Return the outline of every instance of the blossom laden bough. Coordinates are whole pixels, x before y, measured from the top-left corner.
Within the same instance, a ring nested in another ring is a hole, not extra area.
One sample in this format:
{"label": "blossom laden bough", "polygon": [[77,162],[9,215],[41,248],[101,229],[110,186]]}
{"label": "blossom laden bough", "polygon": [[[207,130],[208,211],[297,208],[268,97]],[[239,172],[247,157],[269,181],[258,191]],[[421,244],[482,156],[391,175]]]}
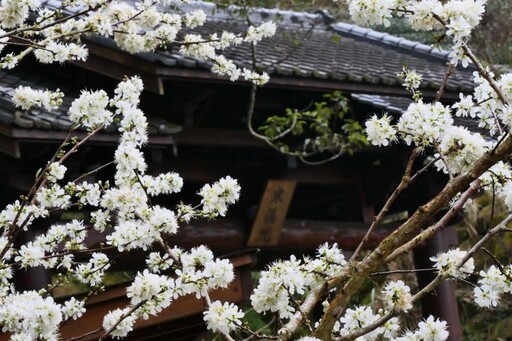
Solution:
{"label": "blossom laden bough", "polygon": [[[267,74],[247,73],[216,51],[225,49],[229,46],[243,43],[254,44],[275,34],[277,28],[273,22],[268,21],[256,26],[250,25],[245,33],[237,34],[223,31],[220,38],[214,33],[208,37],[203,37],[197,34],[187,33],[180,42],[177,35],[182,31],[190,30],[204,25],[208,19],[206,13],[200,8],[183,13],[178,8],[187,1],[166,1],[160,0],[136,2],[113,1],[65,1],[58,3],[56,9],[38,0],[5,0],[0,3],[0,52],[6,45],[17,44],[27,47],[20,53],[9,52],[0,58],[0,68],[13,69],[20,60],[31,52],[41,64],[71,61],[87,61],[88,49],[81,40],[82,34],[96,34],[106,37],[111,37],[120,48],[132,54],[154,51],[178,43],[182,54],[202,61],[215,62],[214,72],[222,76],[226,76],[235,81],[243,75],[246,80],[262,85],[268,81]],[[32,104],[24,99],[18,102],[25,108]],[[21,38],[24,43],[20,44],[12,41],[14,37]],[[33,99],[38,95],[33,93],[29,95]]]}
{"label": "blossom laden bough", "polygon": [[[152,204],[150,197],[180,192],[184,181],[176,172],[150,176],[142,148],[148,141],[148,122],[139,107],[143,84],[139,77],[130,77],[119,84],[111,97],[106,91],[85,90],[71,104],[68,113],[75,129],[81,127],[88,132],[83,141],[68,140],[36,177],[35,189],[0,212],[0,303],[0,323],[4,331],[12,333],[12,340],[57,339],[59,326],[66,320],[81,318],[86,312],[85,301],[71,298],[58,305],[45,290],[19,292],[11,283],[15,270],[41,266],[58,270],[95,290],[102,290],[105,273],[115,260],[107,256],[106,249],[121,252],[138,249],[150,252],[146,259],[147,269],[138,272],[127,289],[128,306],[111,311],[103,319],[104,337],[122,338],[132,331],[137,319],[146,319],[159,313],[179,297],[191,294],[209,303],[203,317],[210,330],[224,334],[228,340],[242,324],[243,313],[233,303],[210,302],[209,291],[227,287],[234,277],[233,265],[227,260],[215,258],[211,250],[202,245],[187,251],[167,244],[183,222],[226,215],[228,208],[240,198],[240,186],[236,180],[228,176],[199,189],[199,205],[180,204],[175,210]],[[0,57],[0,68],[12,68],[30,52],[41,63],[86,60],[88,52],[80,39],[81,34],[92,33],[112,38],[119,47],[131,53],[149,52],[172,43],[178,44],[183,55],[212,63],[212,71],[233,80],[241,78],[261,86],[268,81],[268,74],[240,67],[221,53],[228,47],[245,43],[255,45],[275,34],[276,26],[271,22],[250,25],[247,32],[239,34],[227,32],[205,36],[180,31],[201,26],[208,20],[204,12],[197,10],[183,14],[159,11],[161,6],[179,5],[180,1],[168,0],[143,1],[136,4],[98,0],[63,1],[58,9],[42,8],[39,0],[5,0],[0,3],[0,48],[4,48],[16,34],[30,42],[21,53],[10,52]],[[387,282],[382,291],[383,310],[374,311],[371,306],[356,306],[335,317],[334,327],[322,332],[323,320],[316,328],[307,317],[317,302],[324,300],[327,318],[336,293],[345,292],[343,286],[378,264],[348,262],[337,245],[323,244],[314,256],[274,262],[263,272],[251,299],[255,312],[277,312],[282,322],[291,323],[291,332],[278,334],[284,339],[290,339],[303,321],[316,335],[301,337],[301,341],[317,341],[319,335],[341,338],[353,336],[359,340],[372,340],[378,337],[394,340],[447,340],[447,323],[431,316],[419,323],[417,330],[400,334],[400,321],[393,314],[409,311],[417,298],[403,281]],[[410,70],[404,74],[404,86],[414,94],[415,101],[395,123],[391,116],[373,117],[366,123],[367,138],[373,145],[384,146],[401,142],[426,151],[432,150],[437,168],[453,177],[469,175],[481,158],[498,147],[489,135],[504,141],[512,124],[512,110],[508,100],[512,95],[512,74],[504,74],[496,80],[489,70],[482,69],[475,76],[476,88],[473,94],[461,94],[458,102],[450,106],[426,102],[418,91],[421,87],[421,75]],[[485,0],[453,0],[442,2],[435,0],[347,0],[350,12],[358,23],[388,25],[394,15],[404,16],[413,30],[443,29],[452,46],[450,58],[453,65],[475,63],[466,44],[472,31],[482,18]],[[70,181],[64,161],[90,137],[114,122],[119,122],[121,138],[113,158],[115,173],[113,183]],[[481,273],[473,294],[476,305],[488,308],[497,307],[503,294],[511,292],[509,265],[500,269],[494,265]],[[48,217],[52,211],[71,208],[91,210],[89,221],[75,219],[65,223],[54,224],[32,240],[14,248],[13,238],[19,231],[31,228],[35,219]],[[440,278],[468,279],[474,270],[474,263],[466,251],[454,249],[431,258]],[[63,94],[59,91],[19,87],[12,100],[21,111],[35,106],[52,111],[61,105]],[[495,162],[487,172],[479,172],[482,185],[493,188],[512,208],[512,173],[508,164]],[[453,116],[477,118],[480,127],[489,130],[487,136],[481,136],[454,125]],[[108,241],[100,250],[89,249],[85,241],[90,229],[105,233]],[[79,8],[76,16],[61,16],[66,6]],[[88,257],[75,257],[75,253],[83,253]],[[387,255],[381,252],[379,262]]]}

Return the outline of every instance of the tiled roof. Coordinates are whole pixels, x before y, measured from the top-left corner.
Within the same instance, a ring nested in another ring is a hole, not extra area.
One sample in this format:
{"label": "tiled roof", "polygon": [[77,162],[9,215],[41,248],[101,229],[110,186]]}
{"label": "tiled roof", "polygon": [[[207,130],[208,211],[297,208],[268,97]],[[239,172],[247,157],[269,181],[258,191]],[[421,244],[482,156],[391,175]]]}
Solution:
{"label": "tiled roof", "polygon": [[[68,131],[72,126],[72,122],[68,117],[67,111],[73,99],[79,95],[78,89],[72,89],[68,87],[63,83],[56,84],[58,78],[45,77],[29,72],[17,69],[13,71],[0,70],[0,121],[15,127],[27,129],[56,130]],[[16,109],[11,99],[14,94],[14,90],[19,86],[29,86],[36,89],[53,89],[57,87],[67,95],[63,100],[63,104],[58,110],[50,111],[38,108],[34,108],[28,111]],[[160,118],[153,120],[149,117],[149,130],[150,134],[160,134],[164,135],[173,134],[181,131],[182,127],[168,122]],[[117,126],[113,124],[105,131],[112,132],[117,131]]]}
{"label": "tiled roof", "polygon": [[[367,83],[369,88],[374,84],[400,86],[400,81],[396,75],[405,63],[423,75],[423,88],[437,89],[446,71],[448,52],[438,50],[426,45],[354,25],[342,23],[335,23],[323,12],[315,14],[271,9],[253,9],[249,15],[250,20],[255,23],[272,19],[278,22],[278,32],[275,38],[263,40],[256,47],[258,67],[267,71],[272,75],[327,80]],[[67,130],[72,125],[66,113],[72,97],[66,98],[62,109],[54,112],[35,110],[27,113],[15,110],[10,97],[17,86],[22,85],[44,88],[55,88],[54,80],[18,70],[9,72],[0,69],[0,122],[23,128],[33,128],[49,130]],[[198,31],[202,33],[221,32],[226,29],[235,32],[243,32],[247,26],[233,8],[221,9],[210,3],[190,1],[189,6],[193,8],[201,7],[209,16],[209,21]],[[172,67],[206,69],[210,67],[209,63],[201,62],[185,57],[171,49],[156,53],[140,54],[143,58]],[[402,113],[411,101],[407,98],[356,93],[351,96],[356,100],[391,112]],[[468,91],[472,89],[472,70],[457,69],[450,79],[446,87],[447,91]],[[227,49],[224,53],[240,66],[250,67],[251,53],[249,46],[245,45]],[[173,127],[165,122],[155,123],[150,121],[152,133],[165,134],[175,133],[181,127]],[[61,3],[57,0],[48,0],[45,5],[55,7]],[[113,46],[111,40],[97,39],[101,43]],[[74,95],[65,91],[62,84],[58,86],[68,95]],[[463,122],[471,127],[472,122]]]}
{"label": "tiled roof", "polygon": [[[397,76],[404,65],[419,72],[423,77],[422,88],[437,90],[446,72],[449,52],[440,50],[424,44],[351,24],[337,23],[325,12],[309,13],[271,9],[257,8],[248,10],[248,18],[252,23],[257,24],[267,20],[273,20],[277,23],[278,31],[275,37],[261,41],[256,46],[257,68],[265,71],[272,75],[312,79],[351,82],[362,84],[400,86],[400,80]],[[207,24],[194,30],[206,36],[214,32],[220,33],[224,30],[240,33],[247,29],[247,18],[240,16],[240,8],[233,6],[221,7],[209,2],[199,1],[188,1],[187,5],[180,5],[183,12],[200,8],[208,15]],[[210,69],[211,62],[198,61],[181,55],[178,46],[168,50],[155,53],[139,54],[143,58],[172,67],[190,69]],[[456,68],[445,87],[446,91],[471,91],[474,86],[472,79],[473,67],[466,69]],[[241,67],[251,67],[251,50],[247,43],[243,45],[229,48],[223,53]],[[45,6],[56,7],[60,5],[60,0],[45,0]],[[94,38],[98,42],[111,45],[106,39]],[[123,0],[133,3],[137,0]]]}
{"label": "tiled roof", "polygon": [[[423,77],[422,87],[426,89],[438,89],[446,72],[449,52],[440,50],[427,45],[355,25],[343,23],[334,23],[326,13],[320,12],[316,14],[268,9],[254,9],[248,12],[250,20],[255,24],[272,19],[277,22],[278,31],[275,37],[261,41],[256,46],[257,65],[259,70],[264,70],[273,75],[324,80],[340,81],[397,86],[401,83],[397,76],[404,65],[419,72]],[[202,8],[208,15],[208,22],[196,31],[205,35],[226,30],[242,33],[247,27],[246,20],[240,17],[235,8],[221,9],[212,4],[198,1],[192,2],[189,6]],[[171,51],[159,52],[158,57],[146,55],[167,65],[185,68],[208,68],[212,64],[182,57],[175,48]],[[467,69],[456,68],[445,87],[447,91],[470,91],[473,89],[472,72],[474,71],[471,67]],[[224,54],[235,61],[240,66],[250,67],[251,51],[247,43],[243,45],[229,48]]]}

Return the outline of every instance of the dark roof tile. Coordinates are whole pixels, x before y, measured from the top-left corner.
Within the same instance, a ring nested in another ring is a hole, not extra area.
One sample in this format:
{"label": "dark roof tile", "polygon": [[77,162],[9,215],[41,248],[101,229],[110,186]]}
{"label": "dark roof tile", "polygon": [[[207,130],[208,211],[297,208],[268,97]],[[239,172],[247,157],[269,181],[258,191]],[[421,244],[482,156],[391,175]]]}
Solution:
{"label": "dark roof tile", "polygon": [[[344,23],[335,23],[324,13],[309,13],[256,8],[249,10],[249,17],[256,24],[264,20],[276,20],[278,27],[276,36],[257,43],[256,50],[258,64],[257,69],[266,70],[270,73],[290,77],[310,77],[314,79],[324,79],[327,74],[334,80],[346,80],[348,77],[337,77],[339,72],[352,75],[349,80],[353,82],[366,82],[393,85],[389,78],[401,71],[404,64],[413,68],[423,76],[422,88],[434,88],[439,84],[433,80],[442,79],[446,71],[449,52],[439,50],[427,45],[355,25]],[[194,32],[205,36],[213,32],[231,31],[241,33],[247,28],[246,20],[240,16],[236,7],[218,8],[213,4],[200,1],[191,1],[181,8],[185,11],[194,8],[201,8],[207,13],[208,19],[203,27],[196,28]],[[170,67],[195,68],[204,69],[208,64],[195,62],[189,58],[184,58],[174,49],[173,52],[166,51],[150,54],[139,54],[143,58],[159,62]],[[251,51],[247,43],[239,46],[229,48],[222,52],[240,67],[251,67]],[[462,69],[459,66],[449,82],[457,83],[464,82],[460,89],[468,92],[473,86],[471,73],[475,68]],[[97,37],[93,39],[106,45],[113,46],[112,40]],[[378,81],[374,77],[374,71],[378,72]],[[334,35],[342,37],[338,42]],[[365,78],[364,74],[373,75]],[[297,72],[296,67],[302,71]]]}
{"label": "dark roof tile", "polygon": [[11,124],[14,122],[14,116],[13,116],[12,112],[6,110],[2,108],[0,110],[0,122]]}
{"label": "dark roof tile", "polygon": [[190,58],[183,58],[182,60],[178,61],[178,64],[189,68],[193,68],[199,65],[198,61]]}
{"label": "dark roof tile", "polygon": [[[59,87],[70,91],[65,91],[67,97],[63,97],[63,105],[57,110],[51,112],[38,108],[34,108],[29,111],[25,111],[15,108],[11,98],[14,93],[14,89],[22,84],[30,86],[33,88],[45,88],[54,89],[58,86],[51,86],[57,81],[48,78],[45,74],[32,72],[27,73],[19,69],[12,70],[0,70],[0,122],[24,129],[63,130],[69,130],[73,124],[67,115],[67,111],[73,100],[80,93],[80,89],[73,89],[69,84],[59,83]],[[162,119],[158,119],[159,123],[158,129],[155,132],[159,134],[172,134],[181,128]],[[106,129],[107,132],[117,132],[119,125],[116,122]],[[149,117],[148,122],[152,122],[155,118]]]}
{"label": "dark roof tile", "polygon": [[53,114],[50,119],[44,117],[42,112],[35,110],[30,111],[27,115],[28,118],[34,121],[34,125],[36,129],[50,130],[52,127],[52,122],[54,118]]}
{"label": "dark roof tile", "polygon": [[322,79],[326,79],[330,76],[329,75],[327,72],[318,70],[314,70],[312,72],[312,76],[315,78]]}
{"label": "dark roof tile", "polygon": [[14,114],[14,125],[15,125],[22,128],[33,128],[34,126],[34,121],[24,115],[24,113],[20,111],[15,111]]}

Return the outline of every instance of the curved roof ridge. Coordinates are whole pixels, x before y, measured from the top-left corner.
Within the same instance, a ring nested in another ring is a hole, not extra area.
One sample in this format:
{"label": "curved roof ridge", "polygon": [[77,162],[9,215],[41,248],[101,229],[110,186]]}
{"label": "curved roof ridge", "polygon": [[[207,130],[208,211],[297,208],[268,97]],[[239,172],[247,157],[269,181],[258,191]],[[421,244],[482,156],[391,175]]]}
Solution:
{"label": "curved roof ridge", "polygon": [[387,45],[413,51],[422,54],[445,60],[449,60],[450,51],[442,50],[420,42],[414,41],[387,33],[374,30],[370,28],[366,28],[353,24],[338,22],[330,25],[332,29],[337,32],[349,34],[355,37],[360,37],[371,41],[375,41]]}
{"label": "curved roof ridge", "polygon": [[[249,7],[248,12],[249,18],[255,22],[259,22],[267,20],[277,20],[279,25],[294,26],[298,26],[306,24],[313,24],[317,25],[322,24],[324,29],[328,29],[328,25],[332,20],[321,11],[315,13],[300,11],[286,10],[273,8],[253,7]],[[180,9],[201,9],[211,18],[215,20],[232,19],[243,19],[238,12],[243,8],[237,5],[221,6],[214,3],[207,2],[200,0],[189,0],[187,4],[180,5]]]}

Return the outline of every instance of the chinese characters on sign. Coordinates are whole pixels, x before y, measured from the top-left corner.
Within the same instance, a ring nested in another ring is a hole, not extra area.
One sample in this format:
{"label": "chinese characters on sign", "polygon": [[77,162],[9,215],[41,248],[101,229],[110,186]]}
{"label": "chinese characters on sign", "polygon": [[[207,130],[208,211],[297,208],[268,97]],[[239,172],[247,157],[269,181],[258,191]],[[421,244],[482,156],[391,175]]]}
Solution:
{"label": "chinese characters on sign", "polygon": [[261,201],[258,210],[252,229],[250,237],[248,242],[248,246],[267,246],[276,245],[279,239],[280,232],[283,225],[296,184],[295,180],[269,180],[267,184]]}

